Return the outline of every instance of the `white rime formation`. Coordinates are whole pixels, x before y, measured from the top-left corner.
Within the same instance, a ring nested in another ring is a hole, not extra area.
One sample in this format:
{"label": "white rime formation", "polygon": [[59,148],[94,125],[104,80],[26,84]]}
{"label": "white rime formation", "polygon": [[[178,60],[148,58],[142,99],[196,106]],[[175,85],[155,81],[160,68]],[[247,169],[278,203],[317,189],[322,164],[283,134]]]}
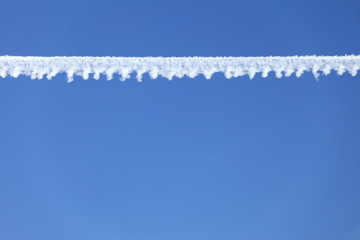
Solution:
{"label": "white rime formation", "polygon": [[174,77],[181,78],[185,76],[193,78],[201,74],[207,79],[210,79],[214,73],[222,72],[226,78],[239,77],[247,74],[251,80],[257,73],[261,73],[261,77],[267,77],[270,72],[274,72],[276,77],[280,78],[284,76],[288,77],[294,74],[299,77],[305,72],[310,71],[317,79],[321,74],[328,75],[333,69],[339,76],[347,72],[355,76],[360,68],[360,55],[349,55],[345,56],[292,56],[282,57],[278,56],[260,57],[54,57],[12,56],[0,56],[0,76],[4,78],[10,76],[15,78],[21,75],[29,76],[33,79],[42,79],[45,75],[48,80],[60,73],[66,73],[68,82],[72,82],[75,76],[79,76],[86,80],[91,76],[98,80],[102,74],[109,80],[113,79],[114,75],[119,75],[121,80],[127,80],[134,72],[138,81],[141,81],[143,75],[147,74],[153,79],[161,76],[170,80]]}

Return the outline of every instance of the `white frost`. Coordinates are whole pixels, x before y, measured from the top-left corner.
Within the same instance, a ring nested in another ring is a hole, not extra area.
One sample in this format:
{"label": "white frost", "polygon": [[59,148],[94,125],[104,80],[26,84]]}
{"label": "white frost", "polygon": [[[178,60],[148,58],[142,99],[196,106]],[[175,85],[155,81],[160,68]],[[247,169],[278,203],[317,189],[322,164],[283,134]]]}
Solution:
{"label": "white frost", "polygon": [[226,78],[239,77],[247,74],[251,80],[258,72],[263,77],[267,77],[270,72],[274,72],[276,77],[280,78],[284,76],[288,77],[294,74],[299,77],[305,72],[312,72],[317,79],[321,74],[328,75],[333,69],[339,76],[347,72],[355,76],[360,68],[360,55],[349,55],[345,56],[297,56],[281,57],[277,56],[263,57],[62,57],[0,56],[0,77],[4,78],[8,76],[17,77],[21,75],[29,76],[33,79],[42,79],[45,75],[48,80],[60,73],[66,73],[69,82],[73,81],[75,76],[79,76],[86,80],[92,75],[93,78],[98,79],[104,74],[109,81],[117,75],[123,80],[129,79],[132,73],[136,73],[136,79],[140,82],[144,74],[149,74],[150,78],[154,79],[160,76],[164,77],[170,80],[174,77],[180,78],[186,76],[193,78],[201,74],[207,79],[210,79],[214,73],[222,72]]}

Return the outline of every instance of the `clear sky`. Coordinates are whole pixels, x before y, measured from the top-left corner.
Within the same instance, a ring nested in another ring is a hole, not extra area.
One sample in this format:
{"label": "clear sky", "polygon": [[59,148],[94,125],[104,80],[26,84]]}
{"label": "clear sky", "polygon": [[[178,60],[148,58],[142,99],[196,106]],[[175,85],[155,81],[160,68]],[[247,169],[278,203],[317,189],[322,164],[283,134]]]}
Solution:
{"label": "clear sky", "polygon": [[[294,77],[277,79],[272,74],[264,80],[258,74],[252,81],[245,77],[230,80],[217,73],[210,81],[200,77],[194,79],[152,80],[147,77],[140,84],[133,78],[125,82],[75,78],[72,84],[67,83],[63,73],[52,80],[32,80],[26,77],[0,79],[0,240],[7,240],[219,240],[320,240],[360,240],[360,79],[346,74],[338,76],[334,73],[317,81],[309,72],[298,79]],[[0,0],[0,55],[70,56],[75,55],[100,56],[199,56],[330,55],[360,54],[360,2],[355,0],[247,1],[183,0],[179,1],[111,0],[70,0],[54,1]]]}

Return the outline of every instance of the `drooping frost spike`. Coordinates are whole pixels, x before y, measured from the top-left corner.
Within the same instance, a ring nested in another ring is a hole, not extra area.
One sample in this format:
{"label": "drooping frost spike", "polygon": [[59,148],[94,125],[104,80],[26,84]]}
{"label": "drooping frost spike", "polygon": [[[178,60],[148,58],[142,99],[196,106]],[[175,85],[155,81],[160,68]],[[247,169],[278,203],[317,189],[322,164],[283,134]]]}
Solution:
{"label": "drooping frost spike", "polygon": [[349,55],[345,56],[295,56],[281,57],[277,56],[263,57],[38,57],[4,56],[0,56],[0,77],[4,78],[10,76],[15,78],[21,75],[29,76],[33,79],[41,79],[46,76],[48,80],[60,73],[66,73],[69,82],[73,81],[75,76],[79,76],[86,80],[90,77],[98,80],[102,74],[109,80],[113,79],[115,75],[120,75],[120,79],[123,80],[130,78],[132,73],[135,73],[137,80],[140,82],[144,74],[148,74],[150,78],[154,79],[160,76],[170,80],[174,77],[180,78],[186,76],[193,78],[199,75],[203,75],[206,79],[210,79],[215,73],[223,73],[226,78],[239,77],[247,74],[251,80],[258,72],[265,79],[272,71],[277,78],[288,77],[294,74],[299,77],[305,72],[312,72],[316,79],[321,75],[328,75],[333,69],[339,76],[347,72],[355,77],[360,69],[360,55]]}

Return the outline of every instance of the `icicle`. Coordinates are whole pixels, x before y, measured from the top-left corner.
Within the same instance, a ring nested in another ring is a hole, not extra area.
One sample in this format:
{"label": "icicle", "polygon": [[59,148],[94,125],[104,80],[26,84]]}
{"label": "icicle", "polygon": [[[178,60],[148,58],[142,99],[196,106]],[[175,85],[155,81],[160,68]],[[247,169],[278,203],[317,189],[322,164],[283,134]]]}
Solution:
{"label": "icicle", "polygon": [[271,70],[271,68],[267,66],[263,68],[262,73],[262,77],[264,78],[268,77],[268,75]]}

